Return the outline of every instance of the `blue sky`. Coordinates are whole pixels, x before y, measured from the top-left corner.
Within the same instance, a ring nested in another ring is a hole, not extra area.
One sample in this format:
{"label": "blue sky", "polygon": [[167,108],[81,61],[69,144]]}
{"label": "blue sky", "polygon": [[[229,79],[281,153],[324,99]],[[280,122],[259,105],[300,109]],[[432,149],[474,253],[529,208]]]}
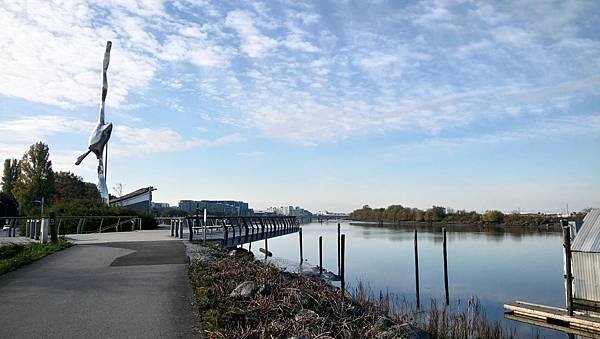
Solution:
{"label": "blue sky", "polygon": [[421,1],[317,1],[219,2],[203,1],[98,1],[0,2],[0,42],[2,46],[0,79],[0,156],[20,157],[28,145],[40,139],[50,145],[55,170],[70,170],[90,181],[96,181],[95,162],[91,157],[75,168],[73,161],[86,147],[87,137],[98,115],[102,56],[106,39],[114,42],[108,76],[107,119],[115,125],[109,146],[108,187],[122,182],[125,192],[149,185],[156,186],[155,200],[175,203],[181,199],[242,199],[259,209],[275,205],[298,205],[314,210],[350,211],[365,204],[382,207],[394,203],[424,208],[435,204],[454,208],[559,211],[568,203],[571,210],[600,205],[600,3],[593,1]]}

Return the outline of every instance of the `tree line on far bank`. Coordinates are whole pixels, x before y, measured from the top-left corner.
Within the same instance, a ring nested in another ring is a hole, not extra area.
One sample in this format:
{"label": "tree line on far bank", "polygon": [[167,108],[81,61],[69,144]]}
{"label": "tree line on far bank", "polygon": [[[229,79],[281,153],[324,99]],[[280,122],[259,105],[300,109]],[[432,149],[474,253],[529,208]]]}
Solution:
{"label": "tree line on far bank", "polygon": [[40,141],[29,147],[20,160],[14,159],[5,159],[2,176],[0,196],[0,216],[4,217],[21,216],[39,216],[41,212],[41,203],[43,198],[45,216],[50,212],[54,212],[60,216],[127,215],[137,215],[143,217],[143,228],[149,228],[155,226],[155,222],[153,218],[122,207],[109,207],[102,201],[96,185],[88,182],[84,182],[82,178],[70,172],[53,172],[48,146]]}
{"label": "tree line on far bank", "polygon": [[[396,223],[401,222],[438,222],[460,224],[503,224],[511,226],[535,226],[553,224],[558,224],[560,217],[549,215],[527,215],[515,213],[506,214],[497,210],[491,210],[481,213],[466,210],[450,211],[443,207],[435,206],[426,210],[415,208],[405,207],[401,205],[391,205],[386,208],[373,208],[365,204],[361,209],[354,210],[350,215],[350,220],[363,221],[388,222]],[[575,218],[584,218],[585,210],[574,215]]]}

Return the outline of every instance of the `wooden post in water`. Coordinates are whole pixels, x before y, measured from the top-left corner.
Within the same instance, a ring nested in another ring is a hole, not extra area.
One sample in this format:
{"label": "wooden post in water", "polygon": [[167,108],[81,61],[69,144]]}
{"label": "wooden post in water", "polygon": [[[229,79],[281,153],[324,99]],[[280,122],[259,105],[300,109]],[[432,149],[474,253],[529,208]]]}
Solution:
{"label": "wooden post in water", "polygon": [[345,289],[345,234],[342,234],[341,237],[340,241],[341,245],[340,254],[341,259],[340,260],[340,272],[339,277],[340,275],[341,286],[342,298],[344,297]]}
{"label": "wooden post in water", "polygon": [[303,245],[302,232],[302,228],[299,228],[299,240],[300,258],[300,264],[302,264],[304,260],[303,259]]}
{"label": "wooden post in water", "polygon": [[566,290],[566,300],[567,308],[569,316],[573,316],[573,301],[572,282],[573,280],[571,262],[572,258],[571,247],[571,241],[570,228],[568,225],[568,220],[560,220],[561,226],[563,227],[564,247],[565,269],[565,274],[566,282],[565,280]]}
{"label": "wooden post in water", "polygon": [[266,236],[264,240],[265,242],[265,258],[266,260],[269,252],[268,249],[268,242]]}
{"label": "wooden post in water", "polygon": [[416,228],[415,226],[414,233],[414,241],[415,273],[416,295],[416,306],[418,310],[420,307],[420,302],[419,281],[419,277],[418,256],[418,233]]}
{"label": "wooden post in water", "polygon": [[447,232],[446,228],[443,228],[443,255],[444,269],[445,297],[446,305],[450,305],[449,298],[448,277],[447,256]]}
{"label": "wooden post in water", "polygon": [[341,240],[341,228],[340,223],[338,223],[337,228],[337,250],[338,268],[338,275],[340,275],[341,268],[340,263],[340,252],[341,248],[340,244]]}
{"label": "wooden post in water", "polygon": [[322,276],[323,271],[322,256],[322,236],[319,236],[319,271]]}

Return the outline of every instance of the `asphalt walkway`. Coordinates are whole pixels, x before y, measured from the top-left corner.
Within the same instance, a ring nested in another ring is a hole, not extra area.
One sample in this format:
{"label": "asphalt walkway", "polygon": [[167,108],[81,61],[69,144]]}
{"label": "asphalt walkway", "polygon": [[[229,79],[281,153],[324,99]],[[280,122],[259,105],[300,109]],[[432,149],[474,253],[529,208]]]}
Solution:
{"label": "asphalt walkway", "polygon": [[180,241],[146,241],[142,242],[117,242],[88,245],[77,245],[42,259],[32,264],[0,277],[0,337],[5,338],[186,338],[197,337],[194,325],[198,323],[192,303],[192,292],[187,275],[187,258],[184,244]]}

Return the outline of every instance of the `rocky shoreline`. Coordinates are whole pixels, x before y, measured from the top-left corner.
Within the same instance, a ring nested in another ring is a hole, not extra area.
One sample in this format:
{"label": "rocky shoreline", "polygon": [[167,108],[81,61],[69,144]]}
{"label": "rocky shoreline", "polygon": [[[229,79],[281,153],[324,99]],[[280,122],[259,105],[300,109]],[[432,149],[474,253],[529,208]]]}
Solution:
{"label": "rocky shoreline", "polygon": [[393,338],[430,338],[428,334],[418,327],[414,319],[408,315],[387,315],[384,308],[369,301],[352,298],[346,294],[343,298],[340,291],[319,277],[303,275],[287,272],[267,263],[255,259],[252,253],[240,248],[222,251],[213,246],[189,243],[186,248],[190,261],[190,277],[201,319],[200,326],[206,337],[213,338]]}

